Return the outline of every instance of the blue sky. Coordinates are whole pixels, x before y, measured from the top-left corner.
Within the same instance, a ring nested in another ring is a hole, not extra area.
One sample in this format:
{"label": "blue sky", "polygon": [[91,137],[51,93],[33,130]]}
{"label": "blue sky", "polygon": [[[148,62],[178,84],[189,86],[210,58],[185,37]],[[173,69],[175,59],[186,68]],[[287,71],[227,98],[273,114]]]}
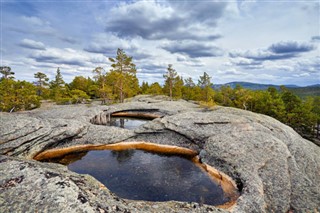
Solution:
{"label": "blue sky", "polygon": [[236,1],[184,0],[107,1],[91,0],[67,1],[51,1],[1,0],[1,66],[10,66],[16,74],[16,79],[34,81],[34,72],[45,72],[52,80],[59,66],[66,82],[70,82],[76,75],[92,76],[92,70],[100,65],[107,70],[111,68],[107,57],[114,57],[118,48],[123,48],[128,55],[132,56],[138,70],[137,75],[140,81],[157,82],[161,83],[168,64],[172,64],[178,73],[185,78],[192,77],[195,81],[206,71],[212,78],[212,83],[224,83],[234,81],[245,81],[261,83],[307,85],[320,83],[320,3],[316,0],[297,1],[293,0],[288,1],[240,0]]}

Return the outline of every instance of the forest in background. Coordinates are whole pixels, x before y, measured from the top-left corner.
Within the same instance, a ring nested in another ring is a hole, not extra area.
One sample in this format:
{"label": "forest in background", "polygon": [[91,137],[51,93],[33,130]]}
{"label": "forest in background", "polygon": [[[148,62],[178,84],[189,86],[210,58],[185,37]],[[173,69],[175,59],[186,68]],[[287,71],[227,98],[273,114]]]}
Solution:
{"label": "forest in background", "polygon": [[[270,87],[266,90],[254,90],[246,89],[238,85],[233,88],[229,86],[222,86],[214,90],[211,78],[205,71],[199,78],[197,83],[191,78],[184,79],[177,73],[172,64],[168,65],[166,73],[163,75],[165,82],[163,86],[156,82],[150,84],[146,82],[139,83],[136,73],[136,66],[133,62],[133,58],[127,55],[122,49],[118,49],[116,58],[108,58],[112,64],[110,70],[106,70],[101,67],[97,67],[93,70],[94,78],[79,76],[74,77],[71,83],[65,83],[63,77],[59,68],[58,68],[54,79],[50,81],[45,73],[39,72],[34,74],[36,81],[32,83],[25,81],[18,81],[14,79],[14,73],[9,66],[4,66],[0,67],[0,72],[2,76],[0,80],[0,111],[5,112],[11,112],[25,110],[30,110],[41,106],[41,100],[51,100],[59,104],[67,104],[88,103],[92,100],[100,99],[103,104],[110,104],[123,102],[125,98],[129,98],[139,94],[162,95],[166,95],[173,99],[182,99],[196,101],[202,105],[208,107],[216,105],[239,108],[271,116],[293,128],[304,137],[310,140],[319,140],[320,112],[320,96],[312,93],[300,97],[294,93],[294,90],[282,86],[278,89]],[[299,92],[304,89],[295,89]]]}

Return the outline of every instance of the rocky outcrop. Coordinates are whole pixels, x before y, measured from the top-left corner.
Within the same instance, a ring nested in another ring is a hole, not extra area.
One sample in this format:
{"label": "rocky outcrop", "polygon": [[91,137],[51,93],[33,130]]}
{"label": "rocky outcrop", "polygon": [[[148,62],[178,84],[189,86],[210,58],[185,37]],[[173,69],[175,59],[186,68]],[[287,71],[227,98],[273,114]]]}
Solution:
{"label": "rocky outcrop", "polygon": [[36,161],[24,160],[4,156],[0,156],[0,167],[1,171],[5,171],[5,175],[1,175],[0,182],[0,212],[97,212],[101,213],[114,212],[195,212],[206,212],[210,211],[219,212],[223,211],[210,206],[193,203],[171,202],[162,203],[133,201],[120,199],[92,177],[88,175],[81,175],[71,172],[64,166],[58,164],[40,163]]}
{"label": "rocky outcrop", "polygon": [[[147,96],[134,97],[130,102],[117,105],[107,106],[66,106],[45,110],[41,109],[29,112],[12,114],[0,113],[0,151],[1,155],[0,166],[4,174],[0,178],[0,207],[0,212],[15,211],[59,211],[65,208],[71,212],[83,211],[94,212],[110,212],[114,211],[129,212],[189,212],[226,211],[218,208],[204,205],[174,202],[161,203],[123,200],[115,196],[92,177],[76,174],[67,170],[64,166],[53,164],[36,162],[31,159],[41,151],[85,144],[110,144],[118,142],[143,141],[154,143],[180,146],[197,151],[202,161],[224,172],[236,181],[241,194],[235,206],[227,210],[233,212],[287,212],[291,211],[304,212],[315,212],[320,211],[320,148],[309,141],[305,140],[289,127],[270,117],[232,108],[218,107],[209,110],[192,103],[184,101],[170,101]],[[153,113],[159,117],[134,130],[127,130],[115,127],[93,124],[99,118],[118,112],[138,112],[143,113]],[[24,194],[26,195],[19,200],[15,198]],[[24,191],[29,191],[33,196],[28,196]]]}

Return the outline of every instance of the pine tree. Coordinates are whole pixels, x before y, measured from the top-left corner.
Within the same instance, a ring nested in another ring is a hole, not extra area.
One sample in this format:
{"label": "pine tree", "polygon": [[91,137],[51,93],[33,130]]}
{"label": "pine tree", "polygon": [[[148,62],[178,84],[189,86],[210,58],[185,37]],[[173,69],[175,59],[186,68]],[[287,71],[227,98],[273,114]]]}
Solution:
{"label": "pine tree", "polygon": [[129,92],[131,92],[127,90],[131,87],[129,86],[130,82],[130,77],[132,77],[136,78],[136,66],[132,61],[132,57],[127,56],[125,52],[121,49],[118,48],[116,58],[109,58],[109,59],[112,63],[111,68],[112,66],[111,72],[115,72],[117,75],[116,87],[119,89],[120,103],[124,102],[124,95]]}
{"label": "pine tree", "polygon": [[57,72],[54,80],[50,82],[51,93],[52,93],[51,95],[55,101],[59,100],[60,99],[64,96],[65,96],[66,90],[65,83],[61,74],[60,69],[61,68],[57,68]]}
{"label": "pine tree", "polygon": [[168,64],[167,73],[162,76],[165,78],[165,85],[164,87],[169,89],[169,96],[172,101],[173,93],[173,89],[175,82],[175,81],[178,76],[178,75],[175,69],[174,70],[172,64]]}
{"label": "pine tree", "polygon": [[39,72],[38,72],[34,74],[34,76],[37,80],[38,79],[36,83],[38,87],[37,95],[42,96],[43,92],[44,86],[47,86],[48,84],[49,79],[46,75],[46,74]]}
{"label": "pine tree", "polygon": [[7,66],[1,66],[0,68],[0,72],[3,76],[2,75],[2,79],[14,79],[14,76],[13,76],[15,73],[11,71],[11,68]]}
{"label": "pine tree", "polygon": [[55,80],[51,82],[52,86],[55,87],[59,87],[61,88],[65,86],[65,83],[61,74],[60,69],[58,66],[56,76],[55,75]]}
{"label": "pine tree", "polygon": [[213,94],[214,92],[212,88],[211,78],[205,71],[202,77],[201,75],[198,81],[198,85],[202,90],[204,94],[203,97],[206,102],[212,101],[213,99]]}

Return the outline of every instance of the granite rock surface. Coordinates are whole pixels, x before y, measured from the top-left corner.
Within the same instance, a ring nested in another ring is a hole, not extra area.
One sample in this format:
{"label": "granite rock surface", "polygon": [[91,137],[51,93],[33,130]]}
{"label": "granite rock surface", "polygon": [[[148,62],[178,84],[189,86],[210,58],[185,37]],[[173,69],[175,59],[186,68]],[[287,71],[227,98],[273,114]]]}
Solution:
{"label": "granite rock surface", "polygon": [[[0,177],[0,212],[14,212],[18,211],[29,212],[62,212],[121,212],[291,212],[320,212],[320,148],[311,142],[304,139],[289,127],[270,117],[233,108],[219,107],[207,109],[186,101],[170,101],[164,97],[138,96],[125,103],[110,106],[88,105],[56,106],[46,109],[39,109],[28,112],[16,113],[0,113],[0,169],[2,173]],[[110,144],[125,141],[144,141],[161,144],[174,145],[189,148],[198,152],[202,162],[206,163],[229,175],[237,184],[241,195],[233,207],[226,210],[215,207],[193,203],[169,202],[150,202],[125,200],[116,196],[92,177],[71,172],[64,166],[56,164],[41,163],[31,159],[39,153],[46,150],[73,146],[83,144]],[[100,121],[117,112],[134,112],[154,114],[157,118],[133,130],[129,130],[105,125],[99,125]]]}

